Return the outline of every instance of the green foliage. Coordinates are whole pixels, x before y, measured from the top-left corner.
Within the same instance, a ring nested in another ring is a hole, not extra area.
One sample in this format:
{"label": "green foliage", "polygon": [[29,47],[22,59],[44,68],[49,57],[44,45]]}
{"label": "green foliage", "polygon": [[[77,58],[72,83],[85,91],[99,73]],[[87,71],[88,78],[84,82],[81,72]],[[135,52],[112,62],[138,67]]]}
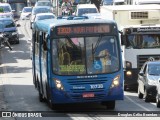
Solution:
{"label": "green foliage", "polygon": [[3,13],[3,8],[0,7],[0,12]]}

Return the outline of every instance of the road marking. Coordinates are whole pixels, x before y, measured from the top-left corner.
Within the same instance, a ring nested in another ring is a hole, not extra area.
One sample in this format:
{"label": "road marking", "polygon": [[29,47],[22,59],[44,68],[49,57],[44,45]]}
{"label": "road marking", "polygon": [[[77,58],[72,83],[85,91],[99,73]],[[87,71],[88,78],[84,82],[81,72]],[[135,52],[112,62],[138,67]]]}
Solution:
{"label": "road marking", "polygon": [[29,25],[29,22],[25,20],[25,24],[24,27],[25,25],[25,30],[31,40],[32,36],[33,35],[29,33],[31,32],[27,31],[31,28],[26,26]]}
{"label": "road marking", "polygon": [[93,116],[92,118],[90,115],[91,114],[67,114],[71,119],[76,120],[103,120],[103,119],[94,115]]}
{"label": "road marking", "polygon": [[138,106],[146,111],[150,111],[150,110],[143,106],[137,103],[133,100],[127,96],[125,96],[126,98]]}

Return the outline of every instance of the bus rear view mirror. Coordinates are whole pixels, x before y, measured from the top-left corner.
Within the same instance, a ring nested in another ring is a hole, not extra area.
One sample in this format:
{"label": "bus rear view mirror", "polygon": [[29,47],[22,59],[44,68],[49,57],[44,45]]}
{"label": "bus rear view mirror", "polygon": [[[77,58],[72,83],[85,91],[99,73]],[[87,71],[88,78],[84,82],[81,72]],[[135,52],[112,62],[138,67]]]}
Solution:
{"label": "bus rear view mirror", "polygon": [[121,35],[121,43],[122,45],[126,45],[126,40],[125,35]]}

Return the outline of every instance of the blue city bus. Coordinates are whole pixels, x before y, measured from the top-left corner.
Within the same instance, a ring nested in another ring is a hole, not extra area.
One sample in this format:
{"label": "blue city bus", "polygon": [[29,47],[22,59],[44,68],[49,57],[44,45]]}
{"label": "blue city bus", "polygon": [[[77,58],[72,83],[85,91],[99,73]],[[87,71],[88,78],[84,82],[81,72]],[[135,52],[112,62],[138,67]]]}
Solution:
{"label": "blue city bus", "polygon": [[54,109],[61,104],[72,103],[84,103],[93,102],[100,103],[105,106],[109,109],[115,109],[115,100],[123,100],[124,95],[123,90],[123,83],[124,79],[122,63],[120,43],[119,42],[119,35],[116,23],[112,21],[98,19],[90,20],[92,19],[80,20],[58,20],[44,20],[38,21],[34,23],[32,46],[32,50],[33,54],[32,58],[33,70],[33,82],[39,93],[39,101],[47,101],[50,107]]}

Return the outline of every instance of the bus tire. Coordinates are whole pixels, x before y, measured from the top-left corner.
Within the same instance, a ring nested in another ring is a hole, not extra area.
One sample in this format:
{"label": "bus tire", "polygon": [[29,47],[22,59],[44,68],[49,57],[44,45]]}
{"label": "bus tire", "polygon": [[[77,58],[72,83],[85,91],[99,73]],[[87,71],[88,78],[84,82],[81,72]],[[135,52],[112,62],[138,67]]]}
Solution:
{"label": "bus tire", "polygon": [[33,74],[33,83],[35,87],[36,89],[37,87],[37,83],[34,73]]}
{"label": "bus tire", "polygon": [[106,106],[108,110],[114,110],[115,108],[115,100],[111,101],[107,101],[103,103],[102,104]]}
{"label": "bus tire", "polygon": [[142,99],[143,97],[143,95],[140,91],[138,86],[138,98]]}
{"label": "bus tire", "polygon": [[39,99],[40,102],[45,102],[45,99],[40,91],[40,84],[38,80],[37,79],[38,85],[38,87]]}
{"label": "bus tire", "polygon": [[46,90],[47,94],[46,92],[47,98],[47,103],[49,107],[53,110],[56,110],[57,108],[56,104],[53,103],[51,99],[51,97],[50,88],[47,86],[46,85]]}
{"label": "bus tire", "polygon": [[40,102],[44,102],[45,100],[43,97],[43,96],[40,92],[39,90],[39,100]]}

